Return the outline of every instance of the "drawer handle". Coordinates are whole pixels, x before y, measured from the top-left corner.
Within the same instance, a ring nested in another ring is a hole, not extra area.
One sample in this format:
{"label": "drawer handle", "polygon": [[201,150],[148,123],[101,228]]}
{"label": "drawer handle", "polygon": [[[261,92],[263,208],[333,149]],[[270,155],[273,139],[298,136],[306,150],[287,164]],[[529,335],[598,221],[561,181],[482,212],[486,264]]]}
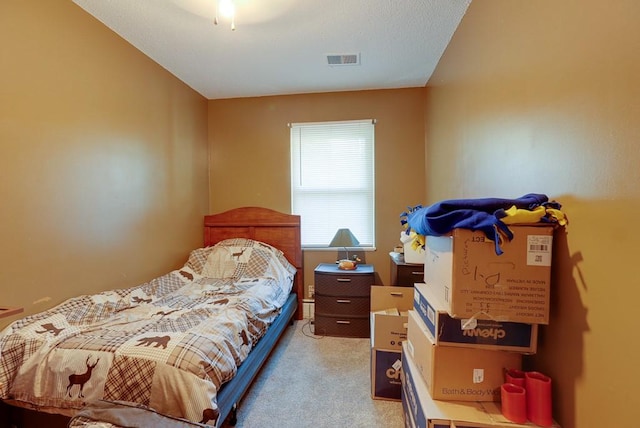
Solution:
{"label": "drawer handle", "polygon": [[337,278],[337,281],[340,282],[351,282],[351,279],[347,278]]}
{"label": "drawer handle", "polygon": [[339,324],[350,324],[350,321],[344,320],[337,320],[336,323]]}
{"label": "drawer handle", "polygon": [[390,295],[393,296],[401,297],[405,294],[401,292],[391,292]]}
{"label": "drawer handle", "polygon": [[336,302],[339,303],[351,303],[351,300],[345,299],[337,299]]}
{"label": "drawer handle", "polygon": [[413,275],[424,275],[424,271],[414,271],[410,273]]}

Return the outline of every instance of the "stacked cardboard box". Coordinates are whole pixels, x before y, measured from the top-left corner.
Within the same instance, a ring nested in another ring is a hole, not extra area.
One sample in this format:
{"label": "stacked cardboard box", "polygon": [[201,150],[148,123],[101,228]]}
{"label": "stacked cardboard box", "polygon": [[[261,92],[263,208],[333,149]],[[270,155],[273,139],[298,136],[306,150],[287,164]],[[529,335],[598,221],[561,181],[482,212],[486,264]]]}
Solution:
{"label": "stacked cardboard box", "polygon": [[413,307],[413,287],[371,286],[370,315],[371,335],[371,394],[373,399],[379,399],[401,401],[401,345],[407,336],[407,311]]}
{"label": "stacked cardboard box", "polygon": [[[431,397],[428,386],[420,374],[414,360],[408,356],[408,344],[404,342],[402,353],[402,402],[406,428],[443,428],[447,427],[454,428],[531,428],[536,426],[530,423],[520,424],[507,420],[502,414],[499,402],[487,401],[456,401],[436,400]],[[552,428],[560,428],[555,422]]]}
{"label": "stacked cardboard box", "polygon": [[503,418],[500,409],[500,391],[506,369],[521,369],[522,355],[536,353],[538,324],[548,324],[549,310],[551,254],[553,227],[548,225],[515,225],[510,227],[514,234],[512,241],[500,243],[502,254],[498,256],[495,242],[488,240],[482,232],[456,228],[450,235],[437,237],[428,236],[426,241],[425,284],[415,284],[414,303],[407,317],[407,339],[402,348],[402,399],[405,410],[407,426],[519,426]]}
{"label": "stacked cardboard box", "polygon": [[[410,310],[408,317],[407,346],[408,354],[413,360],[426,383],[432,398],[443,400],[472,401],[500,401],[500,388],[504,381],[504,369],[521,369],[522,353],[501,350],[504,338],[501,334],[494,334],[496,341],[492,344],[483,344],[483,348],[475,348],[465,343],[457,343],[443,342],[438,339],[438,331],[430,328],[417,310]],[[429,298],[431,307],[438,308],[438,304],[428,295],[426,286],[422,294],[416,287],[416,294],[422,300]],[[464,339],[468,337],[461,333],[460,337]],[[486,349],[492,345],[495,349]]]}
{"label": "stacked cardboard box", "polygon": [[434,289],[437,297],[445,303],[448,311],[454,318],[495,320],[548,325],[549,318],[551,253],[553,234],[553,226],[542,223],[538,225],[510,225],[514,235],[513,240],[500,244],[503,254],[497,255],[494,242],[487,239],[483,232],[457,228],[448,236],[427,236],[426,241],[426,253],[424,282]]}

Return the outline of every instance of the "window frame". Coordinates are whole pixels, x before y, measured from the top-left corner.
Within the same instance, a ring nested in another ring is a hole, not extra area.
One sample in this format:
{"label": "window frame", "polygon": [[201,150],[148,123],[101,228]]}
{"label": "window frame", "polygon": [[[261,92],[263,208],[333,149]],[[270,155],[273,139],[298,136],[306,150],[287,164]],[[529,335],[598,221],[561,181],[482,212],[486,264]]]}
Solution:
{"label": "window frame", "polygon": [[[290,123],[291,175],[291,213],[301,215],[302,229],[302,248],[317,250],[327,248],[336,231],[340,228],[348,227],[360,242],[358,249],[363,250],[375,249],[375,119]],[[325,211],[326,216],[319,220],[321,209],[313,209],[313,205],[325,207],[327,202],[332,203],[332,208]],[[332,168],[331,177],[324,169]],[[307,198],[306,208],[299,205],[304,203]],[[319,156],[322,156],[322,161],[318,162]],[[354,176],[353,180],[344,178]],[[302,149],[307,144],[307,150]],[[358,153],[365,153],[362,157]],[[313,184],[306,185],[301,182]]]}

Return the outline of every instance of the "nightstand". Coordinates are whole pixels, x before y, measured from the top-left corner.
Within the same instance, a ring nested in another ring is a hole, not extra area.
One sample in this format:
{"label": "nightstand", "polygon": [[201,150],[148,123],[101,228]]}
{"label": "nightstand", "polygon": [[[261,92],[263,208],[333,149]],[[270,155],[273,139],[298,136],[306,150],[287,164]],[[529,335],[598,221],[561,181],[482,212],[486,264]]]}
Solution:
{"label": "nightstand", "polygon": [[400,253],[391,252],[389,253],[391,260],[391,281],[390,285],[399,286],[408,286],[412,287],[416,283],[424,283],[424,264],[405,263],[404,259],[404,255]]}
{"label": "nightstand", "polygon": [[324,263],[318,265],[314,272],[315,300],[314,320],[315,326],[314,334],[319,335],[346,337],[359,337],[363,338],[370,337],[370,288],[375,283],[373,265],[362,264],[353,270],[340,270],[336,263]]}

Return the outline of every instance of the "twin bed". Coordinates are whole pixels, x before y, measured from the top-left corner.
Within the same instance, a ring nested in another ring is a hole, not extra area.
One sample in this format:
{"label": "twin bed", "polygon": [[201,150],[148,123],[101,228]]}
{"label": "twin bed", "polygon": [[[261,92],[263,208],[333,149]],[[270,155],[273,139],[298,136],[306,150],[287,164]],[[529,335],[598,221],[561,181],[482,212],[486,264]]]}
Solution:
{"label": "twin bed", "polygon": [[204,246],[192,251],[183,267],[139,286],[72,298],[51,309],[16,321],[0,333],[0,398],[9,404],[38,411],[72,416],[70,426],[142,426],[139,421],[146,420],[156,426],[189,426],[220,426],[229,416],[230,424],[235,423],[236,407],[286,328],[294,318],[302,319],[303,268],[300,238],[300,217],[258,207],[246,207],[204,217]]}

